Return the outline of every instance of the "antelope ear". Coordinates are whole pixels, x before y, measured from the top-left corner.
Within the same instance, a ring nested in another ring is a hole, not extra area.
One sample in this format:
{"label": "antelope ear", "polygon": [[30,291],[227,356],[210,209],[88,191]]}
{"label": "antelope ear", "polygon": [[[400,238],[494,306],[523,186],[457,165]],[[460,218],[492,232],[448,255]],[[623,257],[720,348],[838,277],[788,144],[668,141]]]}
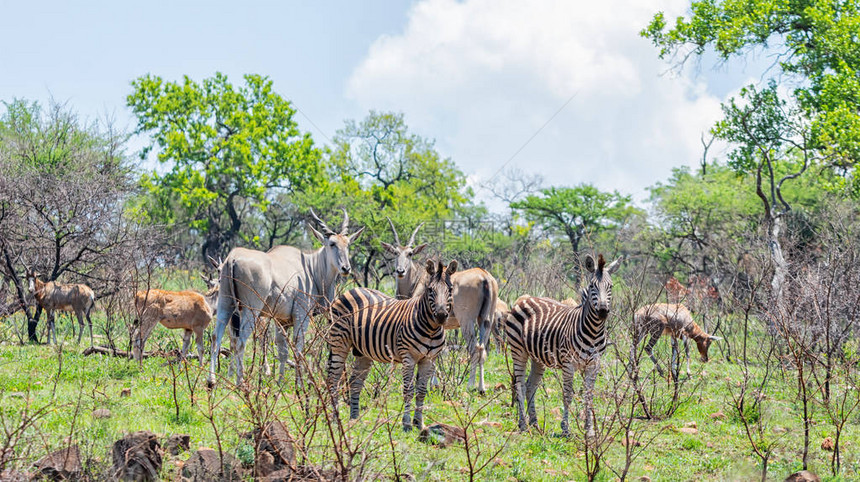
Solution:
{"label": "antelope ear", "polygon": [[428,245],[429,244],[425,243],[418,246],[413,249],[413,255],[418,254],[425,249]]}
{"label": "antelope ear", "polygon": [[432,276],[435,274],[435,264],[433,260],[427,260],[426,265],[426,269],[428,274]]}
{"label": "antelope ear", "polygon": [[446,274],[450,276],[451,275],[455,273],[457,269],[458,263],[456,260],[452,260],[449,264],[446,270]]}
{"label": "antelope ear", "polygon": [[327,237],[321,233],[314,228],[314,227],[309,224],[308,223],[308,227],[316,238],[324,245],[325,245]]}
{"label": "antelope ear", "polygon": [[359,230],[352,234],[348,236],[349,242],[350,243],[354,242],[363,232],[365,230],[365,226],[359,229]]}
{"label": "antelope ear", "polygon": [[394,246],[390,244],[385,242],[381,242],[381,244],[385,250],[392,254],[397,255],[399,254],[399,251]]}
{"label": "antelope ear", "polygon": [[617,271],[624,257],[625,256],[621,256],[606,267],[606,272],[611,275],[612,274]]}
{"label": "antelope ear", "polygon": [[590,255],[586,255],[585,262],[585,266],[587,271],[591,273],[595,272],[595,263],[594,258]]}
{"label": "antelope ear", "polygon": [[722,340],[722,337],[715,336],[711,335],[709,335],[709,339],[713,341],[717,341]]}

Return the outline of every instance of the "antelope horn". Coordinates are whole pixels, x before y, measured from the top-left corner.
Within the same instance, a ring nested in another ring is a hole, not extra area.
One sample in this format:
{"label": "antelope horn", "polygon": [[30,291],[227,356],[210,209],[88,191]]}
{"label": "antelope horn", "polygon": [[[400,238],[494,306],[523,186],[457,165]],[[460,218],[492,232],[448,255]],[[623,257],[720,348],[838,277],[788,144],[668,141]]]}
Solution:
{"label": "antelope horn", "polygon": [[312,208],[310,208],[310,213],[312,217],[320,226],[323,230],[325,235],[331,235],[336,234],[317,216]]}
{"label": "antelope horn", "polygon": [[341,228],[341,233],[339,234],[345,235],[347,234],[349,221],[349,216],[346,209],[342,207],[342,210],[344,214],[344,216]]}
{"label": "antelope horn", "polygon": [[394,235],[395,241],[398,246],[402,246],[401,245],[397,231],[390,218],[391,217],[387,217],[389,223],[391,228]]}
{"label": "antelope horn", "polygon": [[414,238],[420,228],[423,226],[424,222],[421,222],[415,229],[411,235],[409,241],[408,246],[413,246],[414,242]]}

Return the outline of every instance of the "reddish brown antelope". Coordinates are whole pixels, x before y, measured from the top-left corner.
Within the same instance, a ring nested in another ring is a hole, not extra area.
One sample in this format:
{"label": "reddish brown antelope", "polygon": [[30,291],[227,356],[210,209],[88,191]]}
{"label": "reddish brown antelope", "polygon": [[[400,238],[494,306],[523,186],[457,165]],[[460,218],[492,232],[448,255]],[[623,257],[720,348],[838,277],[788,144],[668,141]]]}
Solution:
{"label": "reddish brown antelope", "polygon": [[181,356],[186,357],[190,345],[192,332],[196,337],[199,363],[203,364],[204,338],[204,333],[213,316],[213,310],[207,300],[207,295],[211,297],[213,290],[217,297],[217,287],[206,295],[193,291],[170,291],[155,289],[151,289],[147,291],[138,291],[135,296],[135,309],[138,317],[135,321],[135,329],[132,336],[133,343],[132,352],[134,358],[140,361],[146,341],[158,323],[169,329],[184,329],[183,342]]}
{"label": "reddish brown antelope", "polygon": [[682,304],[674,304],[659,303],[644,306],[637,310],[634,316],[634,342],[632,347],[634,360],[636,347],[647,334],[651,337],[644,348],[662,377],[663,372],[652,350],[661,336],[666,335],[672,337],[672,373],[674,377],[677,373],[678,339],[683,341],[687,361],[686,370],[689,378],[689,338],[695,341],[703,363],[708,361],[708,350],[711,343],[722,338],[710,335],[695,323],[692,313]]}
{"label": "reddish brown antelope", "polygon": [[90,312],[94,306],[95,298],[93,290],[85,284],[61,284],[53,282],[44,282],[39,279],[39,273],[28,269],[27,274],[29,290],[33,295],[36,301],[45,311],[48,319],[48,344],[53,339],[53,344],[57,343],[55,326],[54,311],[75,312],[80,328],[77,341],[81,342],[84,329],[84,317],[86,317],[89,327],[91,346],[93,345],[93,333]]}

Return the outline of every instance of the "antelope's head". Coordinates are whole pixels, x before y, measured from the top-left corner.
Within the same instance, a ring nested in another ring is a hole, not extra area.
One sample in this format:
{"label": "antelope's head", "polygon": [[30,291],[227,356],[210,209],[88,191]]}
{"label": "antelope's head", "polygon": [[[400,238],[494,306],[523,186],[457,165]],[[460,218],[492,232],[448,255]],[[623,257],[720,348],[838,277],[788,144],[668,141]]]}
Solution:
{"label": "antelope's head", "polygon": [[340,232],[336,232],[330,229],[311,209],[310,212],[312,217],[319,225],[322,231],[318,231],[312,226],[308,226],[316,238],[322,243],[326,258],[329,266],[334,266],[341,275],[345,276],[349,274],[351,270],[349,251],[349,245],[353,243],[360,235],[364,231],[364,227],[352,234],[348,234],[349,217],[347,211],[343,209],[344,216]]}
{"label": "antelope's head", "polygon": [[611,275],[617,270],[623,258],[620,257],[607,266],[601,253],[596,264],[592,256],[587,255],[585,261],[586,270],[591,274],[586,290],[582,292],[583,297],[582,304],[589,306],[591,310],[595,312],[600,319],[606,319],[609,313],[611,306],[612,282]]}
{"label": "antelope's head", "polygon": [[394,261],[394,274],[399,279],[407,277],[412,266],[413,257],[421,252],[427,247],[426,243],[414,247],[414,238],[419,229],[423,226],[423,223],[419,224],[412,233],[407,244],[403,245],[400,241],[397,231],[390,218],[387,218],[393,232],[395,241],[394,245],[384,242],[381,243],[384,249],[389,253],[395,256]]}
{"label": "antelope's head", "polygon": [[457,268],[457,260],[451,261],[447,268],[440,262],[436,265],[433,260],[428,260],[426,266],[428,277],[425,281],[425,286],[424,295],[428,301],[432,312],[437,322],[441,324],[447,320],[452,311],[453,300],[452,295],[453,290],[451,279],[451,275],[455,273]]}

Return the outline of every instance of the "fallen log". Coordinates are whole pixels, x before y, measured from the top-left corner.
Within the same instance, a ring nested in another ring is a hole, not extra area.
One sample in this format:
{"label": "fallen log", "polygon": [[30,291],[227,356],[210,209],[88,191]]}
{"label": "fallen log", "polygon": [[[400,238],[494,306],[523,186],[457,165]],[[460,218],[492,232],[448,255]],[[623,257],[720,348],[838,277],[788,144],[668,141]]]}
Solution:
{"label": "fallen log", "polygon": [[[104,355],[122,358],[132,358],[131,352],[104,346],[92,346],[83,351],[83,356],[88,356],[96,354]],[[176,350],[165,351],[161,350],[154,350],[156,351],[144,352],[141,358],[160,357],[178,357],[180,351]],[[221,347],[220,355],[228,358],[231,354],[230,349]],[[190,354],[185,357],[191,359],[198,359],[198,354]]]}

